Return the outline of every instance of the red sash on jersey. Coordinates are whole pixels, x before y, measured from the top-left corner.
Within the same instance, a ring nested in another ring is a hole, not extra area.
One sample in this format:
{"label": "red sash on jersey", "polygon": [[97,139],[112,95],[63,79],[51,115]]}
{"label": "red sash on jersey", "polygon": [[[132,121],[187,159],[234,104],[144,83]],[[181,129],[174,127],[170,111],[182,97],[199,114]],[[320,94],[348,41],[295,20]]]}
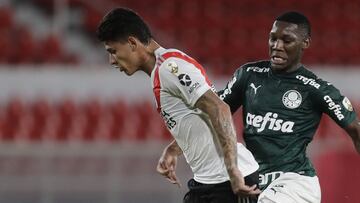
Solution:
{"label": "red sash on jersey", "polygon": [[201,74],[205,77],[205,79],[209,86],[212,86],[210,81],[203,67],[194,59],[180,52],[169,52],[162,54],[159,58],[159,60],[156,65],[155,69],[155,73],[154,77],[153,86],[154,86],[153,91],[154,92],[157,105],[157,110],[160,114],[161,107],[160,102],[160,89],[161,89],[159,72],[159,68],[164,61],[169,58],[172,57],[178,58],[186,61],[189,63],[193,64],[196,68],[200,70]]}

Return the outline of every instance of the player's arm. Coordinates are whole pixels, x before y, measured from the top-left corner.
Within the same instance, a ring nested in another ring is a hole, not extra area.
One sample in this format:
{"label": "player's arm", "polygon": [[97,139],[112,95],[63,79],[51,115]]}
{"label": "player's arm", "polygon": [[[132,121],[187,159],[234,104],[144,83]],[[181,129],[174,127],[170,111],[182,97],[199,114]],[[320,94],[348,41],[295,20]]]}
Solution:
{"label": "player's arm", "polygon": [[234,193],[241,195],[255,195],[259,193],[259,190],[255,189],[256,185],[250,187],[245,185],[244,178],[237,166],[237,142],[236,135],[231,113],[229,106],[224,103],[215,93],[210,90],[208,90],[199,98],[194,105],[208,115],[214,128],[216,132],[216,135],[221,146],[223,152],[225,165],[230,178],[231,183]]}
{"label": "player's arm", "polygon": [[182,154],[182,150],[181,149],[177,143],[175,139],[163,150],[165,151],[169,154],[179,156]]}
{"label": "player's arm", "polygon": [[344,128],[350,137],[351,137],[355,147],[358,153],[360,154],[360,122],[358,118],[355,119],[355,120],[346,127]]}
{"label": "player's arm", "polygon": [[175,140],[173,140],[163,151],[163,152],[158,162],[157,167],[156,169],[158,173],[162,175],[168,180],[172,183],[181,186],[181,185],[177,177],[175,172],[177,164],[177,157],[181,155],[182,151]]}
{"label": "player's arm", "polygon": [[323,81],[319,81],[320,87],[314,94],[315,102],[320,105],[320,109],[325,113],[329,115],[337,124],[345,130],[352,139],[356,149],[359,154],[360,152],[360,125],[359,120],[353,107],[349,99],[341,94],[340,91],[331,84]]}

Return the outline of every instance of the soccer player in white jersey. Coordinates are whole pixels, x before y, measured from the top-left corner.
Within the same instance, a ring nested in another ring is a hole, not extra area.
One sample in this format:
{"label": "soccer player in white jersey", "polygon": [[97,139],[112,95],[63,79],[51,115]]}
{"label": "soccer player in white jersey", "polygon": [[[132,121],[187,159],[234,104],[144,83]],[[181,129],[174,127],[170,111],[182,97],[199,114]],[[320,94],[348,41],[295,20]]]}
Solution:
{"label": "soccer player in white jersey", "polygon": [[[241,202],[249,202],[250,197],[259,194],[257,187],[258,175],[257,171],[258,165],[250,152],[242,144],[237,143],[235,131],[229,107],[212,91],[210,82],[205,73],[204,69],[196,61],[179,50],[162,48],[152,37],[149,29],[145,22],[132,10],[125,8],[116,8],[108,13],[101,21],[97,31],[97,35],[100,41],[104,42],[105,48],[108,52],[111,65],[130,76],[137,71],[143,71],[150,76],[158,110],[175,140],[165,149],[178,155],[183,154],[195,177],[189,181],[188,186],[190,190],[184,197],[184,202],[238,202],[238,195],[249,199],[240,199]],[[178,184],[178,180],[175,173],[176,158],[163,156],[158,165],[157,171],[166,177],[173,183]]]}

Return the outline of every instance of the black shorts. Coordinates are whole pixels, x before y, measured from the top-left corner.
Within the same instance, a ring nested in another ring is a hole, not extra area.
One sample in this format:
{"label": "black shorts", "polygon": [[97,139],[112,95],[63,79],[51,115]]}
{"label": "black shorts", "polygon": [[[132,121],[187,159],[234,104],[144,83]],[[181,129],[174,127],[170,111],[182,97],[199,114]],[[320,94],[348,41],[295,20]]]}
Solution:
{"label": "black shorts", "polygon": [[[256,203],[258,198],[250,198],[248,197],[244,198],[240,198],[232,192],[230,181],[227,181],[223,183],[215,184],[204,184],[197,182],[193,179],[189,179],[188,184],[189,192],[186,193],[183,200],[183,203]],[[246,185],[253,186],[251,185],[257,184],[258,186],[259,180],[259,175],[258,171],[257,171],[245,177],[245,181]]]}

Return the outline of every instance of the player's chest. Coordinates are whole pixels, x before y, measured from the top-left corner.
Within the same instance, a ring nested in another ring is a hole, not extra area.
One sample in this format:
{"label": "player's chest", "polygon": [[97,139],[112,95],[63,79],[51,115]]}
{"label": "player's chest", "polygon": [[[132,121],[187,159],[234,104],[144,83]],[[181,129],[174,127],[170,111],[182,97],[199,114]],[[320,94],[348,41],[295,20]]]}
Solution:
{"label": "player's chest", "polygon": [[307,109],[311,105],[309,101],[309,91],[302,85],[298,83],[298,81],[291,80],[285,81],[273,79],[264,78],[258,78],[254,79],[249,79],[245,87],[245,105],[247,108],[256,109],[277,110],[291,110],[304,108]]}

